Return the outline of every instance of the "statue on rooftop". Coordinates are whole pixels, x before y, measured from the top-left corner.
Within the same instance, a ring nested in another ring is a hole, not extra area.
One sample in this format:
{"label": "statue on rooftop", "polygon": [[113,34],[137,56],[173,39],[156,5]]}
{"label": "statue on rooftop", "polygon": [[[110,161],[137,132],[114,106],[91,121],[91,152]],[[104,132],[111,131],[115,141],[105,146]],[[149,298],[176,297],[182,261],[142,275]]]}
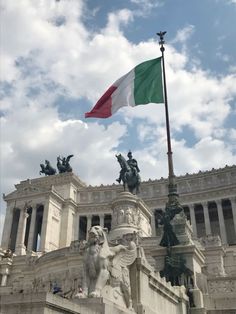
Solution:
{"label": "statue on rooftop", "polygon": [[41,175],[43,173],[47,176],[48,174],[48,176],[56,174],[56,169],[53,168],[48,160],[45,160],[45,166],[44,164],[40,164],[41,170],[39,173]]}
{"label": "statue on rooftop", "polygon": [[119,178],[116,180],[119,184],[122,180],[124,189],[125,191],[128,186],[129,193],[130,192],[134,194],[140,193],[139,192],[139,188],[141,180],[140,176],[139,174],[140,170],[138,166],[137,160],[133,158],[132,153],[133,152],[129,151],[127,157],[128,155],[128,160],[125,159],[121,154],[117,155],[116,156],[117,160],[119,163],[121,167]]}
{"label": "statue on rooftop", "polygon": [[59,173],[70,172],[72,172],[72,168],[69,163],[70,159],[71,158],[75,155],[69,155],[66,157],[62,157],[62,159],[59,155],[57,158],[57,166]]}

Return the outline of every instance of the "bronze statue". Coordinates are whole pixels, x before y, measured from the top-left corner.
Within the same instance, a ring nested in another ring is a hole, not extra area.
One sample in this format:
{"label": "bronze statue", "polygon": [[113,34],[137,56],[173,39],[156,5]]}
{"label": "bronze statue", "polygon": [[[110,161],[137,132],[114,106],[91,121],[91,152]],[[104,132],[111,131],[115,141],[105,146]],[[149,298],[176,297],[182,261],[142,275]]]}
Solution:
{"label": "bronze statue", "polygon": [[139,173],[140,172],[137,161],[132,157],[132,153],[130,151],[127,156],[129,158],[126,162],[126,160],[121,154],[117,155],[116,156],[119,163],[121,167],[119,178],[115,180],[120,183],[121,181],[123,182],[124,192],[126,189],[127,186],[129,191],[129,192],[134,194],[134,192],[139,193],[139,188],[141,180]]}
{"label": "bronze statue", "polygon": [[133,158],[132,153],[130,150],[127,155],[128,159],[127,162],[130,167],[132,171],[135,176],[138,176],[138,174],[140,171],[139,167],[138,166],[137,160]]}
{"label": "bronze statue", "polygon": [[168,247],[174,246],[179,244],[179,241],[176,236],[173,230],[173,228],[171,224],[171,220],[175,217],[176,214],[180,213],[183,209],[178,202],[175,203],[167,204],[165,212],[161,215],[160,216],[160,224],[163,225],[163,235],[160,244],[160,246],[166,247],[170,248]]}
{"label": "bronze statue", "polygon": [[70,172],[72,172],[72,168],[69,163],[70,159],[71,158],[75,155],[69,155],[65,158],[66,157],[61,158],[59,155],[57,158],[57,166],[59,173]]}
{"label": "bronze statue", "polygon": [[164,269],[160,271],[160,273],[161,277],[165,277],[167,281],[171,282],[172,286],[179,286],[183,285],[187,288],[189,285],[190,281],[192,281],[193,272],[186,266],[186,261],[182,255],[180,254],[173,254],[171,250],[171,248],[167,248],[167,255],[165,258]]}
{"label": "bronze statue", "polygon": [[41,170],[39,173],[41,175],[43,172],[46,176],[48,175],[52,175],[56,174],[56,169],[53,168],[48,160],[45,160],[45,166],[44,164],[40,164]]}

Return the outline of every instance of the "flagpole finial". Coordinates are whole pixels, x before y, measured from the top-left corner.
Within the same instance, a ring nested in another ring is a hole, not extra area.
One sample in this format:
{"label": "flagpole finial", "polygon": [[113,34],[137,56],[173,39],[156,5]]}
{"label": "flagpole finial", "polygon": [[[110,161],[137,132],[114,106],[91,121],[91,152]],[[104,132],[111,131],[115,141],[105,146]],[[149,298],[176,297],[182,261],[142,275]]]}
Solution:
{"label": "flagpole finial", "polygon": [[163,52],[165,49],[163,45],[164,45],[165,41],[164,42],[164,37],[167,32],[165,30],[164,32],[160,31],[161,32],[156,33],[160,38],[159,43],[161,52]]}

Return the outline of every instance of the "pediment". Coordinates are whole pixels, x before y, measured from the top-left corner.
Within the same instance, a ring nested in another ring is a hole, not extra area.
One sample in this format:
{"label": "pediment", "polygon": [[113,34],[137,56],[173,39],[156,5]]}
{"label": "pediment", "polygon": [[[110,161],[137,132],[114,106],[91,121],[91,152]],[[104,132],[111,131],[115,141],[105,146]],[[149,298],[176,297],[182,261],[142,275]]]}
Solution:
{"label": "pediment", "polygon": [[17,190],[14,191],[10,193],[5,196],[4,197],[5,200],[12,198],[16,198],[21,197],[38,194],[47,192],[48,190],[48,189],[41,187],[32,185],[28,185],[26,186],[17,186]]}

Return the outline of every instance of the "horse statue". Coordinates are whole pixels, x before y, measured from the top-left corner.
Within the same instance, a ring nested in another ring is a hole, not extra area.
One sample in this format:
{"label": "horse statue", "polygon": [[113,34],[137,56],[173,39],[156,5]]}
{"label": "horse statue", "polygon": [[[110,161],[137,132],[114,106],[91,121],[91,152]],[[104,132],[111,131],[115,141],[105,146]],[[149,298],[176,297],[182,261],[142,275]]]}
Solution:
{"label": "horse statue", "polygon": [[125,192],[128,187],[129,192],[133,194],[138,194],[139,192],[139,188],[141,180],[140,176],[137,170],[132,168],[126,160],[121,154],[117,155],[116,156],[117,160],[119,163],[121,167],[120,175],[119,179],[117,179],[118,182],[122,181],[123,183],[124,190]]}
{"label": "horse statue", "polygon": [[70,159],[71,158],[75,155],[69,155],[65,158],[66,157],[61,158],[59,155],[57,158],[57,166],[59,173],[72,172],[72,168],[69,163]]}
{"label": "horse statue", "polygon": [[44,164],[40,164],[41,170],[39,173],[41,175],[43,173],[47,176],[48,174],[48,176],[56,174],[56,169],[53,168],[48,160],[45,160],[45,166]]}

